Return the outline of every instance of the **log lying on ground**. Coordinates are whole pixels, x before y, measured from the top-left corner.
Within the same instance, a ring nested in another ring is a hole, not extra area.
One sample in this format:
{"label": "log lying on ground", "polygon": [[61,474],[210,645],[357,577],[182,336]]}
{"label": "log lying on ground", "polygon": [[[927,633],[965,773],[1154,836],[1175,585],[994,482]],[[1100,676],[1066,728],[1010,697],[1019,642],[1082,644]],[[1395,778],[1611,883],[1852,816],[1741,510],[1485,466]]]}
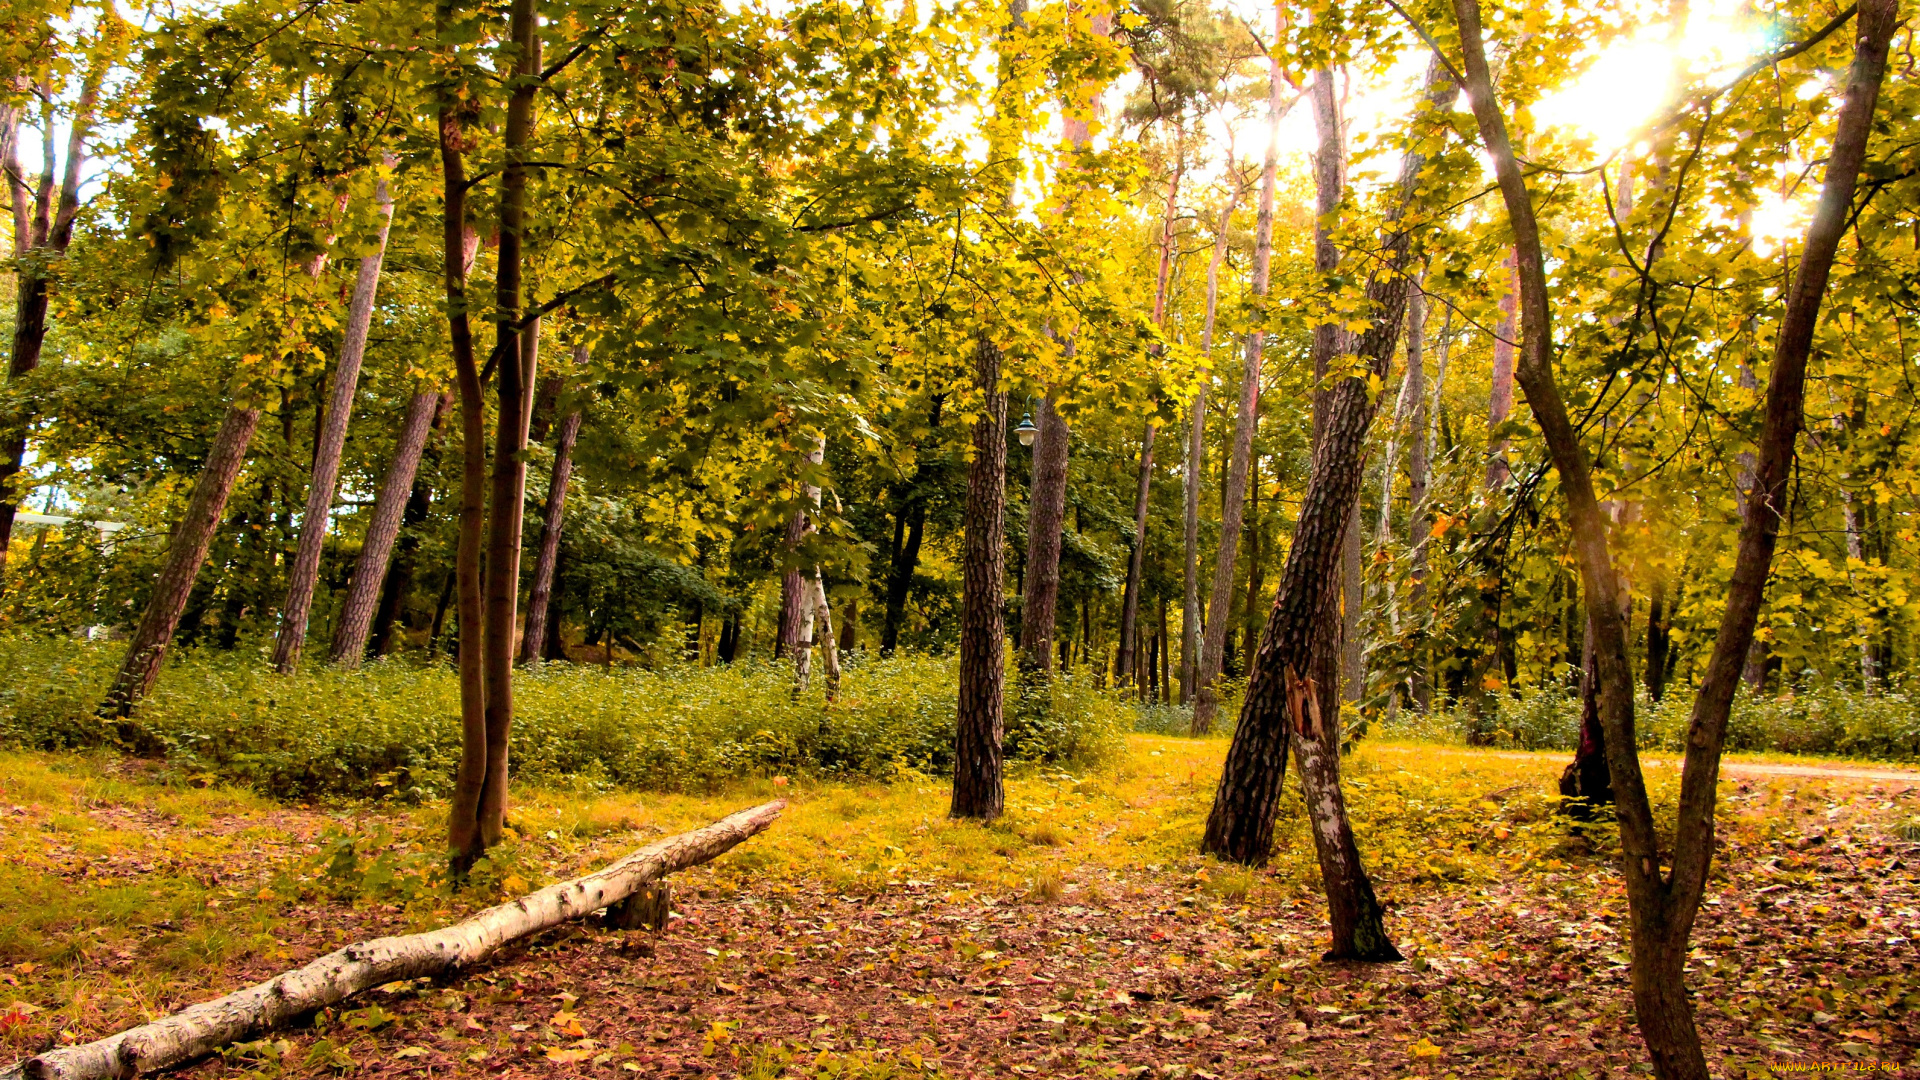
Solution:
{"label": "log lying on ground", "polygon": [[350,945],[268,981],[92,1043],[53,1050],[1,1071],[0,1080],[88,1080],[130,1077],[167,1068],[204,1056],[251,1033],[275,1028],[296,1017],[390,982],[443,974],[483,960],[508,942],[619,903],[667,874],[707,862],[770,826],[787,804],[782,799],[734,814],[708,826],[653,843],[598,871],[481,912],[453,925],[427,933],[383,938]]}

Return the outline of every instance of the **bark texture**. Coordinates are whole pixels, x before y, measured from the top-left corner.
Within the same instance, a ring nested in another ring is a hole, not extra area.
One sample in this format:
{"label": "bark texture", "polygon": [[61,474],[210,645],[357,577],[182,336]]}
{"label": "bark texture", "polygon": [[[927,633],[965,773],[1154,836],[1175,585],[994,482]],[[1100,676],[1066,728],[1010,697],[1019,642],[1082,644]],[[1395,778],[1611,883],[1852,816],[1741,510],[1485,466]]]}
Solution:
{"label": "bark texture", "polygon": [[[572,455],[582,423],[582,413],[576,408],[562,420],[556,443],[548,493],[544,506],[540,544],[536,558],[521,649],[522,663],[535,663],[546,655],[547,636],[555,629],[549,626],[554,583],[563,531],[566,494],[572,470]],[[587,346],[576,345],[573,356],[575,368],[584,366],[587,359]]]}
{"label": "bark texture", "polygon": [[595,872],[485,910],[455,924],[429,932],[376,939],[347,946],[264,982],[95,1042],[46,1052],[0,1074],[0,1080],[104,1080],[160,1071],[203,1057],[252,1033],[266,1031],[385,983],[449,973],[482,962],[511,941],[618,904],[668,875],[711,860],[771,826],[787,804],[782,799],[735,814],[700,829],[659,840]]}
{"label": "bark texture", "polygon": [[424,450],[436,419],[450,398],[441,391],[422,391],[409,401],[391,467],[378,492],[362,548],[353,572],[332,643],[331,659],[334,664],[349,668],[358,667],[365,654],[372,623]]}
{"label": "bark texture", "polygon": [[[294,671],[304,650],[312,604],[358,380],[364,357],[394,207],[386,179],[376,186],[380,220],[376,249],[360,261],[346,322],[341,350],[330,379],[321,435],[316,444],[308,492],[272,662],[273,669],[284,674]],[[389,156],[387,166],[390,170],[396,162]]]}
{"label": "bark texture", "polygon": [[1806,369],[1824,291],[1853,200],[1898,14],[1896,0],[1867,0],[1858,6],[1855,51],[1826,164],[1824,182],[1787,298],[1770,371],[1753,481],[1745,501],[1735,565],[1714,647],[1691,716],[1670,856],[1662,852],[1635,750],[1632,675],[1603,514],[1594,492],[1586,454],[1551,371],[1550,308],[1540,236],[1531,200],[1495,98],[1483,48],[1478,0],[1454,0],[1472,108],[1498,177],[1514,235],[1521,288],[1523,350],[1516,374],[1550,451],[1568,507],[1594,635],[1600,714],[1620,825],[1623,873],[1631,918],[1631,980],[1636,1014],[1656,1075],[1666,1080],[1705,1080],[1708,1073],[1684,979],[1690,933],[1708,877],[1713,848],[1718,771],[1732,699],[1751,647],[1783,515],[1803,412]]}
{"label": "bark texture", "polygon": [[[1221,532],[1196,675],[1192,730],[1198,734],[1210,731],[1220,705],[1216,682],[1221,670],[1230,622],[1234,573],[1243,516],[1247,477],[1258,418],[1258,402],[1265,338],[1263,326],[1257,322],[1247,338],[1234,440],[1230,449],[1223,500]],[[1277,58],[1269,63],[1268,127],[1270,136],[1264,163],[1258,208],[1251,288],[1256,308],[1263,307],[1269,284],[1275,192],[1278,161],[1278,126],[1287,108],[1283,98],[1285,83]],[[1285,21],[1285,11],[1276,14],[1276,23]]]}
{"label": "bark texture", "polygon": [[1043,673],[1051,672],[1053,636],[1056,622],[1070,442],[1070,427],[1060,414],[1054,391],[1043,398],[1037,419],[1039,428],[1033,450],[1033,470],[1023,593],[1020,615],[1020,645],[1022,670]]}
{"label": "bark texture", "polygon": [[1000,816],[1004,808],[1003,759],[1005,654],[1003,603],[1004,543],[1007,395],[998,386],[1003,359],[1001,351],[983,332],[976,340],[974,359],[975,382],[983,397],[982,411],[973,428],[963,547],[963,576],[955,766],[951,811],[953,817],[990,821]]}
{"label": "bark texture", "polygon": [[[1203,617],[1199,593],[1199,502],[1205,469],[1205,436],[1208,384],[1203,381],[1192,404],[1184,472],[1184,551],[1185,569],[1183,598],[1181,704],[1187,704],[1195,698]],[[1220,269],[1225,261],[1231,217],[1237,201],[1237,186],[1220,212],[1207,274],[1207,290],[1203,317],[1202,356],[1210,370],[1218,298]],[[1197,711],[1191,727],[1195,735],[1204,734]]]}
{"label": "bark texture", "polygon": [[147,607],[130,640],[127,656],[108,692],[101,713],[111,716],[128,717],[137,703],[151,691],[202,564],[219,525],[261,414],[257,407],[235,405],[228,410],[214,440],[184,516],[176,530]]}
{"label": "bark texture", "polygon": [[1143,432],[1134,511],[1135,530],[1129,557],[1129,570],[1123,593],[1120,644],[1117,666],[1119,679],[1123,681],[1134,673],[1133,655],[1137,634],[1138,613],[1144,576],[1144,563],[1156,426],[1149,421]]}
{"label": "bark texture", "polygon": [[[1247,694],[1208,820],[1202,848],[1222,858],[1250,865],[1263,865],[1271,854],[1273,821],[1292,735],[1312,736],[1332,754],[1314,754],[1314,769],[1302,769],[1309,807],[1314,808],[1316,845],[1332,839],[1343,858],[1346,850],[1322,823],[1344,819],[1338,799],[1338,690],[1324,677],[1336,643],[1325,632],[1330,622],[1336,629],[1337,572],[1347,529],[1364,476],[1364,441],[1377,407],[1362,379],[1348,377],[1331,387],[1320,417],[1311,470],[1278,591],[1251,668]],[[1398,202],[1389,214],[1381,257],[1365,288],[1372,322],[1357,342],[1356,351],[1370,373],[1384,379],[1396,345],[1411,284],[1405,274],[1411,241],[1403,220],[1426,155],[1411,147],[1403,160]],[[1392,945],[1363,927],[1368,919],[1377,921],[1377,903],[1354,924],[1350,944],[1335,940],[1336,954],[1385,956]],[[1428,74],[1429,112],[1445,112],[1457,92],[1434,65]],[[1356,855],[1352,857],[1353,883],[1364,880]],[[1366,894],[1354,887],[1347,896],[1362,904]]]}

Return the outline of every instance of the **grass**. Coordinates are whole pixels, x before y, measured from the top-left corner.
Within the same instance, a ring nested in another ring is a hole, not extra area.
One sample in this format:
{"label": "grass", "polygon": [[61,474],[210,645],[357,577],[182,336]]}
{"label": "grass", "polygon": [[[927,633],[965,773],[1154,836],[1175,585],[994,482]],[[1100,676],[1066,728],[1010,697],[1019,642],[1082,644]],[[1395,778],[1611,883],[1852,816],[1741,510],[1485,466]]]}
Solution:
{"label": "grass", "polygon": [[[322,807],[292,807],[243,789],[194,783],[103,753],[0,752],[0,1001],[18,1000],[0,1019],[0,1038],[21,1053],[54,1038],[101,1034],[255,979],[360,937],[442,924],[480,906],[603,863],[653,836],[694,827],[751,803],[784,796],[792,805],[774,830],[693,875],[723,895],[773,879],[814,881],[847,896],[876,895],[910,881],[936,884],[950,896],[989,895],[1025,903],[1096,903],[1132,873],[1172,874],[1222,901],[1256,906],[1318,895],[1318,874],[1297,791],[1291,786],[1280,814],[1275,862],[1257,873],[1195,854],[1225,740],[1127,736],[1126,751],[1086,771],[1024,765],[1008,783],[1007,817],[988,827],[948,820],[946,784],[922,777],[893,783],[802,776],[746,778],[707,792],[605,792],[586,787],[523,787],[514,793],[511,836],[463,893],[453,893],[439,875],[442,805],[338,802]],[[1562,868],[1582,844],[1551,811],[1560,755],[1490,755],[1456,748],[1368,742],[1346,765],[1349,804],[1375,879],[1394,891],[1475,888],[1533,868]],[[1778,777],[1767,787],[1811,815],[1829,784]],[[1678,774],[1664,769],[1649,772],[1657,804],[1669,804]],[[1759,816],[1746,826],[1790,830],[1796,819]]]}

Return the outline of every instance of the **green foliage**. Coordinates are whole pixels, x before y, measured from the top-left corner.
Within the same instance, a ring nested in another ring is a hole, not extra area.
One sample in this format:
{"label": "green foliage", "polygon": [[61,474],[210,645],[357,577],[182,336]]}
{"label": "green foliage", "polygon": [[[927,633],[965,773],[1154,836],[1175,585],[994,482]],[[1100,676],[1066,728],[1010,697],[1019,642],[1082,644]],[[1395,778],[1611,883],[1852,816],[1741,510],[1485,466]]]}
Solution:
{"label": "green foliage", "polygon": [[[109,725],[93,713],[102,687],[119,659],[120,648],[40,638],[0,638],[0,744],[45,749],[119,744],[158,751],[180,772],[239,783],[284,799],[325,796],[427,798],[448,791],[459,754],[458,685],[451,669],[382,662],[353,673],[319,669],[293,677],[272,676],[240,654],[198,650],[180,661],[130,723]],[[663,790],[696,790],[741,777],[788,774],[882,778],[942,772],[951,766],[956,698],[953,661],[906,655],[850,665],[840,702],[828,705],[820,691],[795,699],[790,669],[770,663],[615,671],[555,663],[518,678],[512,754],[517,776],[534,782]],[[1094,764],[1113,755],[1128,724],[1127,706],[1082,678],[1061,677],[1038,698],[1008,705],[1007,756],[1032,762]]]}
{"label": "green foliage", "polygon": [[[1911,692],[1903,687],[1867,694],[1854,687],[1830,684],[1802,688],[1779,696],[1742,693],[1735,699],[1725,746],[1731,752],[1802,754],[1905,761],[1920,760],[1920,711]],[[1428,717],[1407,710],[1383,722],[1383,737],[1476,744],[1505,749],[1573,751],[1578,741],[1580,702],[1577,694],[1549,687],[1488,698],[1495,711],[1483,715],[1462,707],[1438,709]],[[1635,713],[1641,750],[1672,754],[1683,753],[1692,704],[1692,695],[1673,691],[1657,704],[1641,696]]]}

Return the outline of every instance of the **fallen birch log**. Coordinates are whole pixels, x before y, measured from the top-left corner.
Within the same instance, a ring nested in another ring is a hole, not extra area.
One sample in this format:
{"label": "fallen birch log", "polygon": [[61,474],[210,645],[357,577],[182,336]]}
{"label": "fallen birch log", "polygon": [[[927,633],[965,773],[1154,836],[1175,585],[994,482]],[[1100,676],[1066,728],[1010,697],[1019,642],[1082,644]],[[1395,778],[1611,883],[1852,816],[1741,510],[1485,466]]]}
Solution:
{"label": "fallen birch log", "polygon": [[381,938],[347,946],[268,981],[92,1043],[52,1050],[0,1071],[0,1080],[105,1080],[165,1069],[206,1055],[251,1033],[275,1028],[304,1013],[335,1004],[363,991],[391,982],[442,974],[479,962],[513,940],[617,904],[665,875],[709,861],[770,826],[787,804],[782,799],[731,815],[711,825],[653,843],[598,871],[481,912],[451,926],[420,934]]}

